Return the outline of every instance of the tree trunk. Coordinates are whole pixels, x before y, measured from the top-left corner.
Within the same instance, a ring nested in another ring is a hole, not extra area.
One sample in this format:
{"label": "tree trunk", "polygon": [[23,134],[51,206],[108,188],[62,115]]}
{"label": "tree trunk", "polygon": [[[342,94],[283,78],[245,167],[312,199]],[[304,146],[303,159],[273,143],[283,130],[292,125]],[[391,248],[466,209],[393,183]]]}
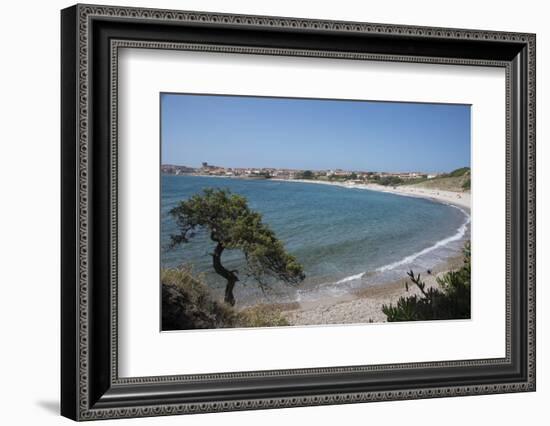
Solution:
{"label": "tree trunk", "polygon": [[224,302],[230,304],[228,305],[234,306],[235,304],[235,299],[233,293],[233,289],[236,282],[237,281],[228,279],[226,287],[225,292]]}
{"label": "tree trunk", "polygon": [[221,256],[224,249],[223,245],[218,242],[213,254],[212,253],[213,261],[213,266],[216,273],[225,278],[227,282],[225,292],[224,302],[232,306],[236,305],[235,304],[235,299],[233,293],[234,286],[238,279],[237,275],[232,271],[227,270],[221,263]]}

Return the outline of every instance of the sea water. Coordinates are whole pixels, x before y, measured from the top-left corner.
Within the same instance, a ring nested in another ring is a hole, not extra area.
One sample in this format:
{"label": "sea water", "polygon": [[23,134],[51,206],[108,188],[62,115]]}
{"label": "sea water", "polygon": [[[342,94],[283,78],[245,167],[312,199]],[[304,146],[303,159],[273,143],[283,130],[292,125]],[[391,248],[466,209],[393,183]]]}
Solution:
{"label": "sea water", "polygon": [[243,254],[235,250],[226,250],[221,259],[227,269],[238,269],[241,280],[235,287],[235,296],[239,304],[244,305],[262,302],[285,302],[314,300],[345,295],[366,287],[405,278],[410,269],[422,274],[460,252],[468,235],[469,213],[460,208],[426,199],[356,188],[322,184],[271,180],[210,177],[183,175],[161,175],[161,267],[175,267],[183,264],[192,265],[194,273],[201,274],[215,295],[222,296],[225,281],[213,272],[211,254],[215,245],[206,232],[199,232],[190,242],[166,251],[171,235],[177,232],[177,227],[169,212],[177,203],[203,191],[204,188],[223,188],[247,198],[250,208],[261,213],[264,221],[284,244],[287,251],[296,257],[303,266],[306,278],[298,287],[290,287],[282,283],[274,283],[274,292],[264,294],[252,280],[245,277],[246,266]]}

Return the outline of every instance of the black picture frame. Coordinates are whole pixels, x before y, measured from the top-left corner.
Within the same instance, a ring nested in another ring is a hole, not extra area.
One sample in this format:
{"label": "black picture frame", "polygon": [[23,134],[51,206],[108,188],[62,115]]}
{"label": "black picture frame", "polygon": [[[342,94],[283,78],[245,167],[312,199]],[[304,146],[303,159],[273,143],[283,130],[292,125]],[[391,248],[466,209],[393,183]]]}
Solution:
{"label": "black picture frame", "polygon": [[[76,5],[61,11],[61,101],[62,222],[61,333],[61,414],[75,420],[83,420],[239,410],[528,391],[535,391],[535,34],[253,16],[87,5]],[[506,183],[507,203],[506,222],[507,340],[505,358],[368,366],[352,366],[181,376],[118,378],[117,362],[117,294],[116,279],[117,233],[116,210],[117,180],[116,157],[116,51],[121,46],[174,49],[192,45],[201,50],[212,48],[239,53],[248,53],[433,63],[494,66],[506,68],[507,148]]]}

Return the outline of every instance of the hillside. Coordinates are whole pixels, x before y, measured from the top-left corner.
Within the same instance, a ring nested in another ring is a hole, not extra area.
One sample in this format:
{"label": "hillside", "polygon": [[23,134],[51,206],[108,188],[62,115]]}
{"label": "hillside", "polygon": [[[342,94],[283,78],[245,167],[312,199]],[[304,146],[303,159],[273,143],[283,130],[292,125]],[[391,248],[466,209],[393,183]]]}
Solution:
{"label": "hillside", "polygon": [[289,325],[288,321],[281,315],[281,311],[277,305],[267,305],[263,304],[241,309],[237,309],[213,297],[208,286],[200,275],[193,275],[190,266],[183,266],[179,268],[161,270],[162,298],[162,331],[173,330],[208,329],[234,327],[258,327],[281,326]]}
{"label": "hillside", "polygon": [[470,191],[470,183],[471,173],[470,168],[461,168],[436,178],[426,180],[408,185],[406,183],[402,186],[418,187],[432,189],[436,189],[448,191],[461,192]]}

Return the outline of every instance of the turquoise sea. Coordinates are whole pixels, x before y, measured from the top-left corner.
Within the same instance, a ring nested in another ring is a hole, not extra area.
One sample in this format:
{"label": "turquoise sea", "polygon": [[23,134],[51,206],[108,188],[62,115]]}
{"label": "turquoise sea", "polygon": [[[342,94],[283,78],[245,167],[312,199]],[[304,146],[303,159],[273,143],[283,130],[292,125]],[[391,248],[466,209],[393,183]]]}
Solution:
{"label": "turquoise sea", "polygon": [[[207,188],[226,188],[247,198],[251,208],[263,213],[263,221],[270,226],[285,246],[303,265],[307,278],[298,288],[291,288],[283,284],[275,285],[273,294],[266,296],[250,281],[243,280],[235,287],[235,296],[239,305],[261,302],[303,301],[344,295],[358,289],[405,277],[409,269],[422,273],[460,251],[468,234],[469,214],[462,209],[425,199],[367,190],[309,183],[212,177],[161,175],[161,248],[168,244],[170,234],[176,231],[175,223],[168,213],[177,203]],[[202,273],[214,293],[221,294],[225,283],[212,270],[210,253],[214,246],[205,233],[199,233],[191,242],[170,251],[161,250],[161,267],[172,267],[182,264],[192,264],[195,273]],[[222,260],[228,269],[244,270],[244,259],[239,252],[225,251]]]}

